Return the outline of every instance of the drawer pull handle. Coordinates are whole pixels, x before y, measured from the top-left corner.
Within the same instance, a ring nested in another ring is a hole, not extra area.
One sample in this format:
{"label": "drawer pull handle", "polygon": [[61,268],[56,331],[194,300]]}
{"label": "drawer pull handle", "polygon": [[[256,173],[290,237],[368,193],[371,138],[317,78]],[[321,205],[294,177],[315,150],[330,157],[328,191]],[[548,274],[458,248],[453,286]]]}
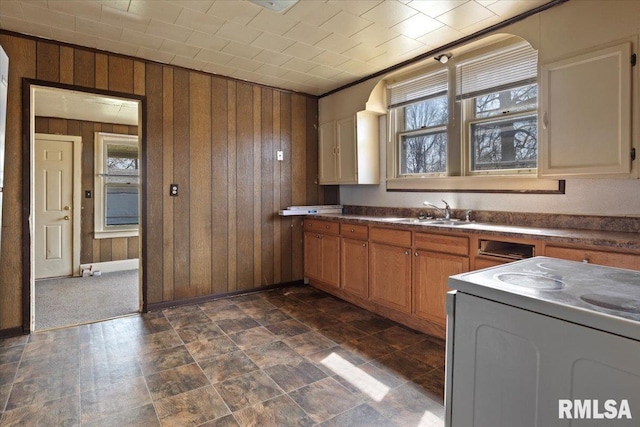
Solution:
{"label": "drawer pull handle", "polygon": [[582,258],[582,263],[589,263],[589,259],[585,258],[583,260]]}

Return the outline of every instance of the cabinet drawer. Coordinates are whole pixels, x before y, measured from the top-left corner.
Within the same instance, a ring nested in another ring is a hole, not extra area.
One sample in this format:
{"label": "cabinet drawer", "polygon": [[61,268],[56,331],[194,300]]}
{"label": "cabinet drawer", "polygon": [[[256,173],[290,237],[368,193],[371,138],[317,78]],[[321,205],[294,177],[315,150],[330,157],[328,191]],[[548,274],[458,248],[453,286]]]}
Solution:
{"label": "cabinet drawer", "polygon": [[366,240],[368,237],[368,227],[365,225],[357,225],[344,223],[340,223],[340,232],[341,236],[350,238]]}
{"label": "cabinet drawer", "polygon": [[370,231],[370,237],[372,241],[394,245],[407,247],[411,246],[411,231],[403,230],[396,230],[384,228],[372,227]]}
{"label": "cabinet drawer", "polygon": [[601,265],[636,270],[640,270],[640,255],[584,249],[552,246],[546,246],[545,251],[545,256],[569,260],[586,262]]}
{"label": "cabinet drawer", "polygon": [[332,234],[339,235],[340,225],[338,222],[311,219],[304,219],[304,227],[305,231],[311,231],[319,233]]}
{"label": "cabinet drawer", "polygon": [[469,241],[467,237],[461,236],[449,236],[436,234],[420,233],[415,233],[415,247],[418,249],[422,249],[439,252],[468,256],[469,252]]}

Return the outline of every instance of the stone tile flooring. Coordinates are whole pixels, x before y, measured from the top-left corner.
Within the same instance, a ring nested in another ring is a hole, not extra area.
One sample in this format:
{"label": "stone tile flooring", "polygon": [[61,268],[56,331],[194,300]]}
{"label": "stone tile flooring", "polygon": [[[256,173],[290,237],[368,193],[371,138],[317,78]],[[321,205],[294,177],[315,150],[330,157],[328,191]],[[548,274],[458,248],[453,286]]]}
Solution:
{"label": "stone tile flooring", "polygon": [[443,426],[444,342],[413,331],[307,286],[286,288],[174,308],[152,313],[0,340],[0,426],[279,426]]}

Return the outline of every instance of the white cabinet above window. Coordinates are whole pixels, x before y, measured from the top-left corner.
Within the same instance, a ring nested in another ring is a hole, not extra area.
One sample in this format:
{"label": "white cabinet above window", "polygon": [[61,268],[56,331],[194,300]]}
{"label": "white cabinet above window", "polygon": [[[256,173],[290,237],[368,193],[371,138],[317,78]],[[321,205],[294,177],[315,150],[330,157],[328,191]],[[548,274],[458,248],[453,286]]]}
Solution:
{"label": "white cabinet above window", "polygon": [[586,177],[609,176],[627,177],[631,175],[632,123],[632,86],[631,43],[627,42],[543,65],[541,71],[541,141],[539,149],[539,175],[546,177]]}
{"label": "white cabinet above window", "polygon": [[319,184],[324,185],[349,184],[379,184],[379,137],[378,114],[366,111],[361,111],[352,116],[344,119],[331,121],[319,125]]}

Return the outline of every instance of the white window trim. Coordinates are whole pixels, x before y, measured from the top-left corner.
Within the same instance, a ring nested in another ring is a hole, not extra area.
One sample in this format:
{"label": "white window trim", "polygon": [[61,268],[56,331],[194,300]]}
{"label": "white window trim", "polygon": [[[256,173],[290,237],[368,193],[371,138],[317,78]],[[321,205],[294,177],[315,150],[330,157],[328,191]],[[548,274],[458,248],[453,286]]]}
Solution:
{"label": "white window trim", "polygon": [[139,225],[135,226],[113,226],[106,230],[105,221],[105,199],[106,195],[104,191],[105,183],[104,168],[106,153],[106,142],[115,142],[127,144],[136,144],[139,148],[139,139],[137,135],[131,135],[117,134],[102,132],[96,132],[94,138],[95,142],[94,153],[95,162],[94,167],[95,174],[94,183],[94,238],[97,239],[127,237],[137,237],[139,234]]}
{"label": "white window trim", "polygon": [[[389,110],[387,116],[387,173],[386,186],[388,191],[429,191],[512,192],[557,193],[563,192],[564,182],[556,179],[541,179],[537,169],[508,170],[494,171],[490,173],[470,173],[470,145],[466,140],[468,132],[467,127],[469,125],[463,114],[462,102],[456,102],[457,85],[456,62],[455,57],[445,66],[449,68],[449,84],[448,91],[450,119],[449,142],[446,174],[440,173],[416,175],[401,175],[399,159],[399,133],[395,131],[397,123],[397,109]],[[491,47],[483,47],[459,59],[464,61],[483,56],[492,51]],[[508,48],[511,43],[497,45],[495,52]],[[425,69],[425,74],[438,71],[437,66]],[[538,116],[538,126],[540,127],[539,103],[536,112]],[[402,78],[395,78],[396,85]],[[516,44],[522,43],[521,38]]]}

